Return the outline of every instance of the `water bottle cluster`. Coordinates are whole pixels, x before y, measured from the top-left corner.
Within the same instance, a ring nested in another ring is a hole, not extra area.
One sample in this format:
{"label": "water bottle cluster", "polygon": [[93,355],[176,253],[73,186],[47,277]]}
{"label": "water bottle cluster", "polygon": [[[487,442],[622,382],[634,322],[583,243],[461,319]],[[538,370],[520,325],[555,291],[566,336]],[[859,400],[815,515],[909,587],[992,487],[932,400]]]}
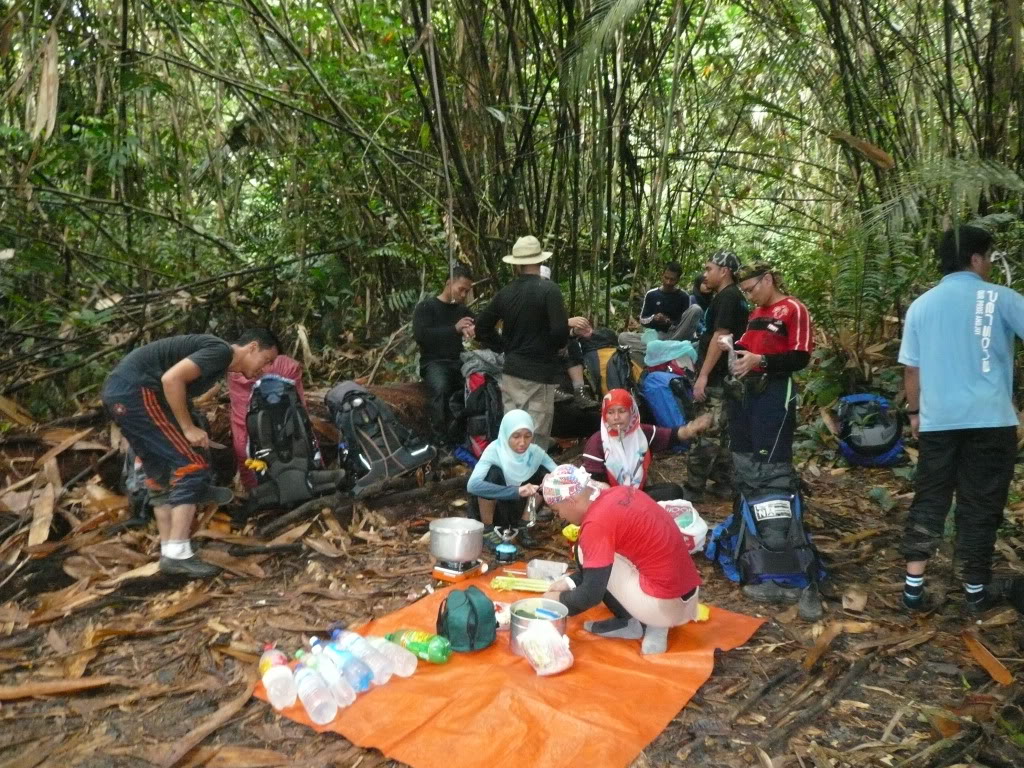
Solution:
{"label": "water bottle cluster", "polygon": [[311,721],[321,726],[333,721],[339,710],[350,706],[359,694],[386,683],[395,675],[408,678],[416,671],[418,657],[401,645],[381,637],[364,637],[352,631],[335,629],[329,642],[316,637],[310,637],[308,650],[300,649],[293,656],[299,663],[292,670],[287,654],[268,644],[259,662],[259,672],[271,704],[278,710],[293,706],[298,698]]}

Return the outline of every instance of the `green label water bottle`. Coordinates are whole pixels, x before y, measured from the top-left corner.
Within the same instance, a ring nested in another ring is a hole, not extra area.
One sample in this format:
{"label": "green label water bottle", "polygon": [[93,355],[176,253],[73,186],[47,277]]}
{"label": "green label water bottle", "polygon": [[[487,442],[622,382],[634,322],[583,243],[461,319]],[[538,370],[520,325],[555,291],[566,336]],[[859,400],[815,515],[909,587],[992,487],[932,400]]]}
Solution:
{"label": "green label water bottle", "polygon": [[436,664],[446,663],[450,659],[452,651],[449,640],[443,636],[431,634],[425,631],[405,629],[397,631],[386,635],[387,639],[405,648],[421,659]]}

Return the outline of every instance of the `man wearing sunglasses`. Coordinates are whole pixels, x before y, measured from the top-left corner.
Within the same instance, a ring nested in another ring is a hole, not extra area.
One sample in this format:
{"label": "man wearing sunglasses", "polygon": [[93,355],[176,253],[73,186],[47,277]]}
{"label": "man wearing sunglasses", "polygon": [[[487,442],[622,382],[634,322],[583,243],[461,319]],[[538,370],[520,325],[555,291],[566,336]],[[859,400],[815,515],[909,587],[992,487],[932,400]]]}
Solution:
{"label": "man wearing sunglasses", "polygon": [[[769,551],[789,554],[794,565],[802,565],[798,552],[814,552],[801,544],[807,539],[806,531],[795,532],[793,515],[758,514],[757,497],[770,497],[771,490],[789,495],[799,493],[799,479],[792,464],[797,408],[797,391],[791,375],[807,366],[813,349],[813,330],[808,310],[798,299],[787,294],[777,271],[768,263],[760,262],[742,267],[737,273],[738,287],[754,306],[745,332],[735,341],[736,359],[731,368],[739,390],[726,400],[736,484],[744,498],[754,507],[758,534]],[[798,602],[798,613],[803,620],[818,621],[824,612],[817,586],[820,568],[811,558],[806,571],[810,583],[801,588],[794,583],[795,572],[769,570],[746,582],[742,589],[747,598],[763,603]],[[719,342],[726,352],[728,339]],[[785,572],[785,579],[773,578]]]}

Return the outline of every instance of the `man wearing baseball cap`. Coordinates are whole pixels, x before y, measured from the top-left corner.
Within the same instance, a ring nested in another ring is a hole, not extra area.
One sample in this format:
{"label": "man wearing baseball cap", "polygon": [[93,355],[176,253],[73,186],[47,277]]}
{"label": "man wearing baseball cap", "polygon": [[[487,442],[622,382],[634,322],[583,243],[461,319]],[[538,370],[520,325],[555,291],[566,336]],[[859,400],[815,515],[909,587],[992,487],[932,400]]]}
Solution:
{"label": "man wearing baseball cap", "polygon": [[[493,349],[504,352],[504,366],[500,384],[505,413],[517,409],[525,410],[533,419],[535,425],[534,442],[545,450],[549,447],[554,414],[555,390],[564,366],[558,353],[569,341],[570,325],[558,283],[541,278],[541,264],[553,255],[543,250],[536,236],[520,237],[503,261],[517,269],[517,277],[499,291],[479,316],[475,325],[476,339]],[[499,320],[503,325],[500,333],[495,329]]]}
{"label": "man wearing baseball cap", "polygon": [[717,250],[705,264],[704,281],[716,293],[706,313],[705,328],[699,340],[699,374],[694,386],[694,399],[706,402],[706,410],[714,417],[715,427],[691,450],[688,458],[686,488],[688,500],[698,502],[703,499],[709,478],[715,482],[714,491],[717,496],[730,499],[733,494],[727,417],[724,408],[724,394],[722,386],[727,374],[728,355],[723,353],[716,342],[720,338],[729,334],[738,339],[746,328],[749,308],[736,284],[735,275],[740,266],[738,256],[732,250]]}
{"label": "man wearing baseball cap", "polygon": [[633,486],[618,486],[606,489],[592,481],[584,469],[570,465],[560,465],[543,480],[542,492],[546,502],[561,519],[581,526],[578,542],[578,558],[581,570],[556,581],[544,596],[564,603],[572,616],[581,613],[603,601],[614,614],[613,618],[583,623],[587,631],[604,637],[642,641],[641,652],[648,655],[667,651],[669,628],[690,622],[696,617],[701,579],[693,563],[683,536],[670,513]]}

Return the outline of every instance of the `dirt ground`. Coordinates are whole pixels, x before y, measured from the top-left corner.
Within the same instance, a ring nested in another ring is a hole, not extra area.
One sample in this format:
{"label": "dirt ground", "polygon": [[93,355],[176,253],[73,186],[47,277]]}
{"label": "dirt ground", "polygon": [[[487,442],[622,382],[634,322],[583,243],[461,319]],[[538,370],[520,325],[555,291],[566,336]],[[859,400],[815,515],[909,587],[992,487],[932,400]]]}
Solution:
{"label": "dirt ground", "polygon": [[[118,530],[111,523],[124,515],[122,499],[94,478],[62,497],[49,541],[31,547],[0,534],[0,768],[47,766],[130,768],[162,765],[177,748],[185,766],[360,766],[399,765],[330,734],[320,735],[279,717],[264,702],[244,697],[262,643],[275,640],[290,649],[339,620],[355,625],[420,598],[431,581],[429,552],[423,537],[429,517],[463,513],[461,493],[372,509],[361,505],[339,518],[327,513],[294,525],[272,538],[230,530],[220,517],[209,518],[199,535],[205,557],[226,568],[223,575],[206,584],[172,581],[154,574],[155,530]],[[634,766],[1024,766],[1024,694],[1015,678],[1024,668],[1024,639],[1019,616],[1011,609],[996,609],[978,624],[964,617],[948,553],[939,554],[929,573],[929,590],[950,595],[933,615],[912,618],[898,609],[903,569],[896,547],[909,497],[907,482],[888,470],[819,468],[814,463],[803,472],[810,488],[808,522],[831,572],[825,619],[813,625],[797,619],[795,607],[772,609],[750,603],[701,556],[695,558],[706,582],[703,601],[769,619],[746,646],[718,656],[712,679],[635,761]],[[1024,571],[1024,510],[1011,508],[1010,523],[998,549],[1002,569]],[[554,524],[547,525],[545,557],[567,552]],[[682,459],[659,459],[655,475],[679,480]],[[729,513],[727,504],[701,504],[698,509],[712,525]]]}

